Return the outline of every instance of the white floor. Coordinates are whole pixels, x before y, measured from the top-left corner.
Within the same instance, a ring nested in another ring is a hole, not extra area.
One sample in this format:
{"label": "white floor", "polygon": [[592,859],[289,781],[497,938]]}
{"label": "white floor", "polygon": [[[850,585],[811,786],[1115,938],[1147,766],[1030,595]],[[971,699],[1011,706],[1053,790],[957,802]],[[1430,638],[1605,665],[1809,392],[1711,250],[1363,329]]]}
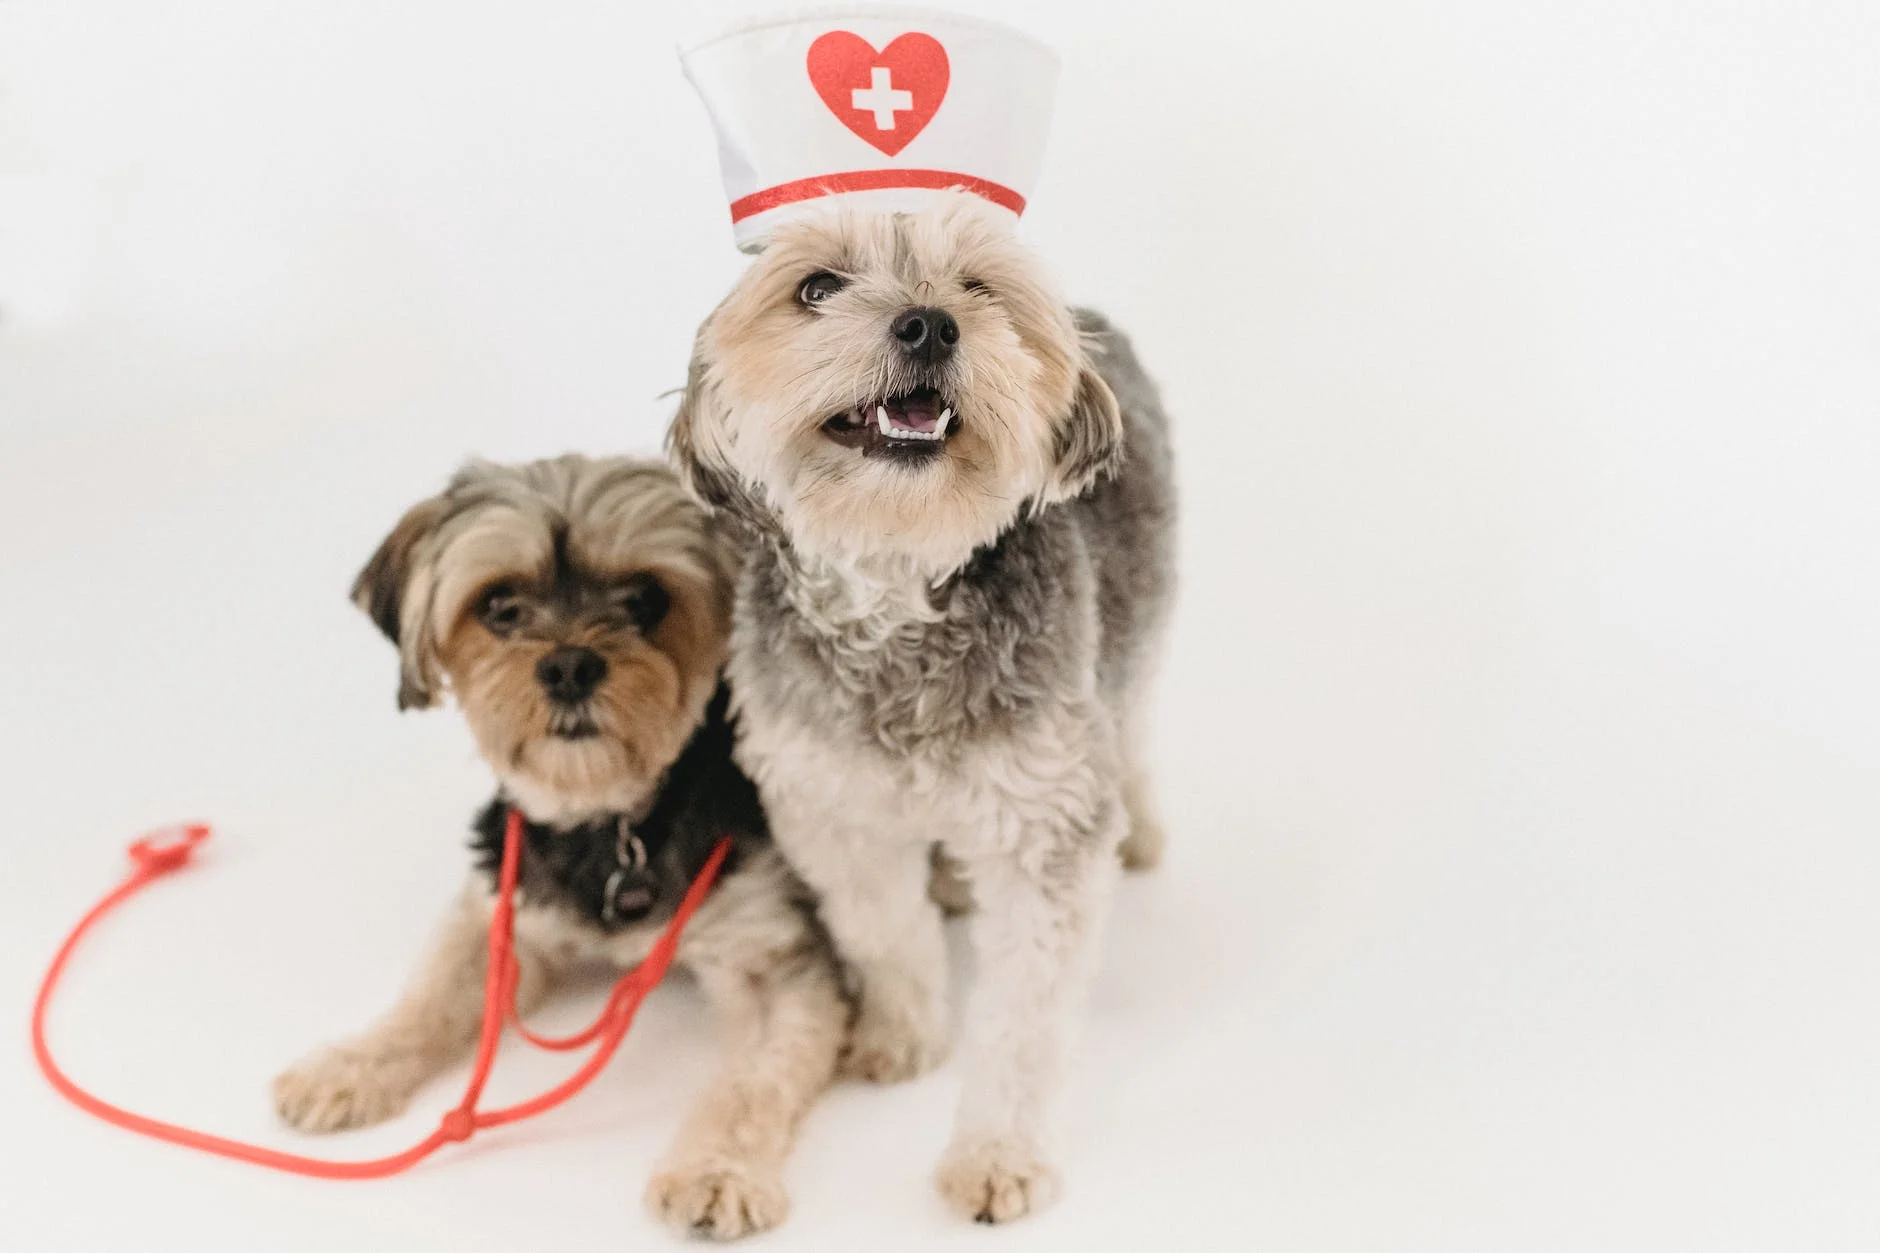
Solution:
{"label": "white floor", "polygon": [[[1071,288],[1133,330],[1181,423],[1185,588],[1155,741],[1173,846],[1164,871],[1126,885],[1067,1116],[1067,1197],[1050,1215],[997,1234],[955,1224],[928,1186],[957,1081],[951,1069],[905,1088],[836,1090],[806,1128],[778,1249],[1759,1250],[1818,1252],[1880,1245],[1880,494],[1878,18],[1869,4],[1331,4],[1271,9],[995,6],[1063,47],[1067,66],[1049,169],[1025,228]],[[54,1025],[59,1052],[87,1083],[146,1112],[302,1150],[266,1107],[272,1072],[382,1006],[461,871],[463,824],[488,785],[450,714],[396,715],[392,654],[342,594],[383,529],[463,455],[654,449],[694,326],[736,274],[703,118],[669,52],[684,27],[594,0],[542,15],[326,2],[280,6],[11,5],[0,11],[0,767],[8,802],[0,896],[0,1246],[19,1251],[670,1248],[638,1207],[642,1179],[711,1062],[707,1022],[689,988],[662,989],[609,1073],[576,1104],[379,1185],[301,1182],[139,1141],[62,1106],[31,1071],[23,1031],[34,980],[64,927],[119,873],[121,845],[148,824],[200,813],[221,829],[200,868],[141,899],[80,958]],[[368,1155],[418,1138],[453,1095],[444,1084],[399,1124],[312,1148]],[[546,1083],[561,1061],[506,1054],[497,1095]]]}

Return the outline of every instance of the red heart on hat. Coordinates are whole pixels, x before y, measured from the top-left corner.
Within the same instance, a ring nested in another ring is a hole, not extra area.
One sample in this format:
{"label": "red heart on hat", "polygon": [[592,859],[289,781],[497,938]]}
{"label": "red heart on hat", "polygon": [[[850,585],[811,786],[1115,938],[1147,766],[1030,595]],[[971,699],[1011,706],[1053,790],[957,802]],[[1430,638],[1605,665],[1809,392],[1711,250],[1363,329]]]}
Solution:
{"label": "red heart on hat", "polygon": [[943,45],[930,35],[913,31],[897,37],[879,51],[850,31],[832,31],[819,36],[808,49],[807,70],[813,87],[836,118],[863,140],[892,158],[922,132],[939,108],[949,84],[949,62]]}

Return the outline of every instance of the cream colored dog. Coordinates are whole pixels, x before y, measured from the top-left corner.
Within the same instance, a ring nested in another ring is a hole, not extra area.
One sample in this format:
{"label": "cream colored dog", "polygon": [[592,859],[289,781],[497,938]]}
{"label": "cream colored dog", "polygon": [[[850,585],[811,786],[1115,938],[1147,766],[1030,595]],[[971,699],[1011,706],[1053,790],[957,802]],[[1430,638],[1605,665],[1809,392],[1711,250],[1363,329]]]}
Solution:
{"label": "cream colored dog", "polygon": [[938,846],[971,883],[979,972],[957,1128],[938,1175],[942,1191],[963,1213],[985,1222],[1015,1219],[1041,1204],[1057,1184],[1044,1136],[1082,977],[1089,968],[1118,859],[1150,865],[1163,841],[1148,801],[1137,736],[1153,647],[1172,595],[1173,498],[1165,416],[1125,339],[1095,315],[1069,311],[1008,233],[964,196],[942,211],[912,215],[853,214],[785,225],[702,329],[670,445],[678,468],[701,498],[743,526],[749,549],[737,596],[728,673],[741,721],[740,761],[758,784],[779,846],[821,899],[820,911],[862,992],[848,1068],[884,1081],[921,1073],[948,1050],[947,972],[940,917],[928,897],[929,852]]}

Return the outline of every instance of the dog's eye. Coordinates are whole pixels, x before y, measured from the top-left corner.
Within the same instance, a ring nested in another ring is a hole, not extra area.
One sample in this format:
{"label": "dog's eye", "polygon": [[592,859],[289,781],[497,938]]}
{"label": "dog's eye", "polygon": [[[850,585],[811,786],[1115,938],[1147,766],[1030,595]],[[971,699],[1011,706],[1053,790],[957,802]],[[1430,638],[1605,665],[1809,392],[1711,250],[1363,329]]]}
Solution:
{"label": "dog's eye", "polygon": [[806,306],[813,306],[824,302],[841,290],[846,284],[846,280],[830,272],[817,272],[802,282],[797,291],[797,301]]}
{"label": "dog's eye", "polygon": [[962,289],[969,294],[989,294],[988,285],[981,280],[971,277],[967,277],[961,280]]}
{"label": "dog's eye", "polygon": [[650,575],[640,574],[634,576],[621,586],[616,595],[616,602],[620,608],[642,633],[650,632],[658,626],[670,610],[670,595],[660,582]]}
{"label": "dog's eye", "polygon": [[479,597],[476,610],[477,617],[487,629],[499,635],[507,634],[521,625],[525,611],[524,605],[513,589],[507,585],[498,585],[488,589]]}

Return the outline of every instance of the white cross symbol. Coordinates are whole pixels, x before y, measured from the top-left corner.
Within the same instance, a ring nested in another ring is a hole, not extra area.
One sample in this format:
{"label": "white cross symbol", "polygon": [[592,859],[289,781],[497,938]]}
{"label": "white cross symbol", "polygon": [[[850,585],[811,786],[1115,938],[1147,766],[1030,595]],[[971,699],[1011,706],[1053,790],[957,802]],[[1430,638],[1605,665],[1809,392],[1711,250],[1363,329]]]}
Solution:
{"label": "white cross symbol", "polygon": [[858,111],[873,112],[876,130],[895,130],[895,112],[913,110],[913,97],[910,91],[892,89],[890,70],[886,67],[871,67],[871,87],[867,89],[852,89],[852,107]]}

